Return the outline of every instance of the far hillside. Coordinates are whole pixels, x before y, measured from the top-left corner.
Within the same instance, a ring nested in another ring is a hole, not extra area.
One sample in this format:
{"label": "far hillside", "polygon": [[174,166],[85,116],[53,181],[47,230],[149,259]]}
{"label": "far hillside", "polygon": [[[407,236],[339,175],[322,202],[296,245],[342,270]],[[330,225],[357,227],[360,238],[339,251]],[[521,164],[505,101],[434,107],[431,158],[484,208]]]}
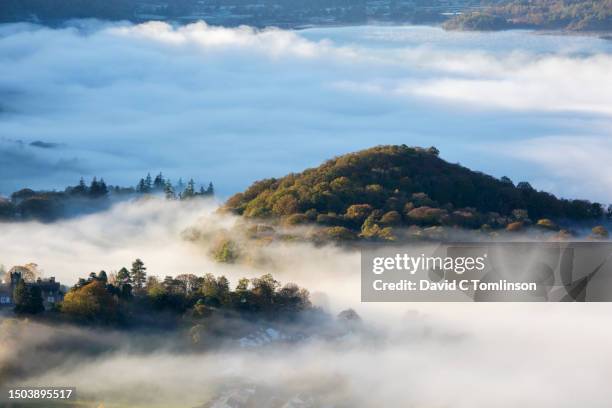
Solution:
{"label": "far hillside", "polygon": [[265,220],[284,225],[315,224],[327,228],[328,233],[343,238],[393,238],[393,230],[402,227],[456,227],[487,230],[503,229],[519,230],[530,225],[549,230],[558,230],[560,226],[583,225],[594,226],[604,218],[605,212],[601,204],[582,200],[560,199],[549,193],[535,190],[527,181],[515,185],[508,177],[496,178],[441,159],[436,148],[424,148],[402,146],[380,146],[334,158],[317,167],[277,179],[273,178],[256,182],[245,191],[235,195],[226,202],[224,209],[250,219]]}
{"label": "far hillside", "polygon": [[34,220],[46,222],[51,222],[80,215],[93,213],[107,209],[115,202],[148,194],[163,195],[169,200],[187,200],[201,197],[205,198],[214,196],[214,187],[211,181],[206,189],[201,185],[198,190],[196,184],[192,178],[186,184],[180,179],[175,184],[160,173],[153,178],[150,173],[145,177],[141,178],[136,187],[108,186],[102,178],[93,177],[89,186],[82,177],[77,185],[67,187],[62,191],[37,191],[27,188],[20,189],[7,198],[0,196],[0,222],[7,221],[29,221]]}
{"label": "far hillside", "polygon": [[608,32],[612,30],[612,0],[508,0],[504,1],[489,1],[490,6],[477,11],[467,12],[456,16],[445,23],[445,28],[461,30],[500,30],[514,28],[527,28],[551,30],[563,30],[589,32]]}

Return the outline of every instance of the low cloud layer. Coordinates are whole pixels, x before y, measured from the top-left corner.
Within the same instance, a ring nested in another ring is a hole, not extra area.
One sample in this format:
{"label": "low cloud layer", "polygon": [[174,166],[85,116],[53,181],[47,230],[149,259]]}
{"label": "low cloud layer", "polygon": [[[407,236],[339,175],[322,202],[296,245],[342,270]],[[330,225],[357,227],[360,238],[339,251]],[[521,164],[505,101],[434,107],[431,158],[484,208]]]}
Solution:
{"label": "low cloud layer", "polygon": [[178,406],[199,406],[216,397],[218,388],[249,389],[265,387],[275,392],[314,397],[325,403],[306,406],[365,407],[388,406],[451,406],[461,408],[488,406],[507,408],[519,406],[568,407],[579,405],[604,408],[609,402],[606,379],[611,360],[605,346],[612,334],[601,322],[610,309],[594,305],[576,311],[576,305],[557,305],[553,307],[472,305],[455,313],[452,326],[444,321],[444,313],[435,312],[415,318],[380,317],[379,322],[396,330],[387,334],[384,342],[373,344],[362,343],[356,338],[331,343],[310,341],[289,348],[279,347],[257,351],[233,349],[215,353],[180,354],[161,350],[152,354],[121,351],[90,362],[72,363],[69,370],[63,367],[29,380],[34,384],[75,385],[83,394],[94,395],[100,400],[118,400],[131,406],[171,405]]}
{"label": "low cloud layer", "polygon": [[100,270],[115,271],[124,266],[129,266],[135,258],[140,257],[149,265],[151,274],[162,276],[183,273],[206,273],[208,260],[180,237],[182,231],[197,222],[199,218],[211,213],[215,207],[214,203],[202,200],[190,202],[168,202],[162,199],[153,198],[116,204],[108,211],[73,219],[47,224],[35,222],[3,224],[1,263],[8,269],[12,266],[33,262],[38,264],[46,276],[54,276],[69,286],[73,285],[79,278]]}
{"label": "low cloud layer", "polygon": [[415,87],[409,87],[404,91],[452,102],[463,102],[486,108],[502,108],[514,110],[564,112],[570,114],[578,112],[612,116],[612,104],[612,55],[598,55],[580,58],[565,56],[526,57],[520,56],[499,61],[487,61],[487,59],[473,59],[469,55],[441,66],[444,70],[466,75],[466,78],[447,78],[431,80]]}
{"label": "low cloud layer", "polygon": [[[111,183],[133,183],[147,171],[163,170],[168,176],[213,180],[226,195],[244,187],[253,180],[312,166],[333,155],[379,143],[437,144],[445,158],[500,176],[504,174],[570,196],[609,199],[609,180],[610,92],[603,92],[610,83],[610,45],[591,38],[533,36],[527,33],[461,34],[426,28],[342,28],[289,31],[211,28],[202,23],[178,28],[159,23],[138,25],[80,22],[58,30],[22,24],[0,26],[0,191],[6,193],[23,186],[60,187],[85,175],[102,175]],[[235,348],[213,352],[182,353],[163,344],[146,354],[133,347],[137,339],[118,333],[36,326],[16,338],[0,337],[0,363],[22,348],[28,358],[53,356],[54,369],[28,377],[23,383],[46,385],[75,385],[81,392],[101,398],[110,395],[131,406],[169,405],[202,406],[220,385],[247,383],[316,395],[338,406],[389,406],[604,407],[609,405],[610,343],[609,304],[362,304],[359,300],[359,253],[331,247],[316,248],[307,244],[273,245],[265,250],[272,262],[256,265],[219,265],[206,256],[211,242],[186,242],[180,233],[196,224],[211,229],[231,226],[235,220],[213,214],[217,204],[205,201],[177,202],[147,199],[116,204],[108,211],[50,224],[14,223],[2,224],[0,263],[6,266],[36,262],[47,276],[54,276],[67,285],[101,268],[111,273],[140,256],[151,274],[161,276],[185,273],[227,275],[231,281],[270,272],[283,283],[292,281],[311,290],[314,299],[333,313],[351,306],[381,335],[377,342],[365,342],[357,336],[330,342],[314,339],[292,347],[251,351]],[[54,335],[116,345],[115,351],[95,359],[64,359],[64,351],[43,343]]]}
{"label": "low cloud layer", "polygon": [[[439,147],[444,158],[499,176],[506,175],[517,181],[526,180],[561,195],[610,201],[608,179],[599,180],[606,188],[589,183],[576,184],[575,178],[592,178],[592,172],[578,167],[572,178],[532,154],[508,154],[503,150],[510,140],[515,153],[545,137],[565,137],[573,151],[589,155],[583,139],[603,141],[610,137],[611,44],[594,38],[541,36],[523,32],[495,33],[447,33],[435,28],[405,27],[364,27],[315,29],[296,31],[211,27],[202,22],[177,28],[160,22],[137,25],[82,21],[55,29],[25,24],[0,25],[0,94],[0,192],[7,194],[20,187],[60,188],[83,177],[102,176],[111,184],[133,184],[148,171],[162,171],[173,179],[194,177],[198,182],[214,181],[223,197],[236,192],[257,179],[280,175],[315,165],[332,156],[381,143],[401,143]],[[558,158],[565,153],[552,144],[545,150]],[[482,155],[482,143],[494,146]]]}
{"label": "low cloud layer", "polygon": [[[319,406],[354,407],[396,406],[510,407],[523,406],[553,407],[608,406],[607,384],[612,355],[607,349],[612,337],[609,325],[609,304],[527,304],[360,303],[359,252],[330,247],[315,247],[305,244],[279,244],[266,248],[272,262],[259,265],[220,265],[209,260],[207,253],[210,242],[205,239],[194,244],[181,239],[181,233],[187,226],[198,225],[205,230],[231,226],[235,220],[214,214],[215,204],[206,201],[178,202],[153,199],[120,203],[107,212],[51,224],[6,224],[0,239],[3,264],[37,262],[47,275],[56,275],[66,284],[102,266],[108,271],[126,264],[138,255],[143,258],[150,274],[206,273],[227,274],[234,283],[237,277],[271,272],[283,282],[293,281],[310,289],[318,300],[324,299],[332,314],[351,306],[363,317],[366,327],[377,335],[371,339],[356,333],[336,339],[312,338],[286,348],[280,345],[253,350],[235,346],[209,351],[182,350],[175,335],[142,337],[137,333],[124,333],[105,330],[27,325],[20,331],[0,318],[0,362],[13,361],[18,354],[22,364],[44,364],[44,369],[32,369],[33,373],[20,381],[20,385],[76,386],[79,393],[99,401],[117,402],[130,406],[201,406],[227,388],[235,395],[255,388],[276,394],[299,395],[303,401],[316,396]],[[112,350],[104,354],[86,355],[87,346],[101,351],[104,345]]]}

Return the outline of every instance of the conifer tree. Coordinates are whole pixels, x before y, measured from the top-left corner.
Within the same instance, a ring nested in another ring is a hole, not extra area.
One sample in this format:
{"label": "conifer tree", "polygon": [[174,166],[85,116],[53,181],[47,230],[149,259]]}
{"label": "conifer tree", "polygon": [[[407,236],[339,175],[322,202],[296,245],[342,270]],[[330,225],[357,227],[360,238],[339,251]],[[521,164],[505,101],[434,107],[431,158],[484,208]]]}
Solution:
{"label": "conifer tree", "polygon": [[13,290],[13,302],[15,305],[15,312],[19,313],[23,307],[27,302],[28,294],[26,285],[24,279],[19,279],[15,286]]}
{"label": "conifer tree", "polygon": [[131,278],[130,273],[127,268],[123,267],[118,271],[117,276],[117,282],[121,285],[129,284],[132,282]]}
{"label": "conifer tree", "polygon": [[83,177],[81,177],[77,186],[72,189],[72,191],[74,194],[78,194],[83,195],[87,194],[88,190]]}
{"label": "conifer tree", "polygon": [[97,278],[97,279],[101,281],[106,284],[108,281],[108,277],[105,271],[103,270],[102,270],[98,273]]}
{"label": "conifer tree", "polygon": [[187,199],[192,198],[196,195],[195,188],[195,183],[193,179],[190,179],[187,185],[187,186],[181,195],[182,200],[183,199]]}
{"label": "conifer tree", "polygon": [[13,291],[14,311],[21,314],[36,314],[44,311],[42,296],[40,288],[36,286],[27,285],[23,279],[20,279],[17,283]]}
{"label": "conifer tree", "polygon": [[138,258],[132,263],[132,267],[130,272],[130,276],[135,288],[138,289],[142,289],[146,281],[146,268],[144,265],[143,261]]}
{"label": "conifer tree", "polygon": [[152,190],[153,184],[151,175],[148,173],[145,179],[145,184],[146,192],[150,192]]}
{"label": "conifer tree", "polygon": [[206,195],[210,195],[210,196],[214,195],[214,190],[213,183],[211,182],[209,182],[208,188],[206,190]]}
{"label": "conifer tree", "polygon": [[173,187],[171,182],[169,180],[165,182],[164,192],[166,199],[171,200],[172,200],[176,199],[176,195]]}
{"label": "conifer tree", "polygon": [[99,194],[99,184],[96,177],[94,176],[91,182],[89,189],[89,195],[93,197],[97,197]]}
{"label": "conifer tree", "polygon": [[101,178],[99,182],[96,177],[94,177],[89,188],[89,195],[92,197],[96,198],[106,196],[108,193],[108,189],[106,184],[103,179],[102,180]]}
{"label": "conifer tree", "polygon": [[105,196],[109,193],[108,188],[103,178],[101,178],[99,184],[99,188],[100,196]]}
{"label": "conifer tree", "polygon": [[160,172],[155,178],[153,182],[153,186],[154,190],[159,191],[165,190],[164,189],[166,184],[164,181],[164,179],[162,173]]}
{"label": "conifer tree", "polygon": [[136,188],[137,192],[142,194],[147,193],[146,185],[145,180],[144,178],[141,178]]}

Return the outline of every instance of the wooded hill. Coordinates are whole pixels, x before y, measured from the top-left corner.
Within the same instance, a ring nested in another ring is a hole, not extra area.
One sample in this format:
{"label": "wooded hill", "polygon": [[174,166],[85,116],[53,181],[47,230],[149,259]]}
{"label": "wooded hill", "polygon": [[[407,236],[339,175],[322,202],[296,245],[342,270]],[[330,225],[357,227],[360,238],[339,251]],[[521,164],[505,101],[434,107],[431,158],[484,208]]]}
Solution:
{"label": "wooded hill", "polygon": [[277,179],[273,178],[256,182],[245,191],[235,195],[226,202],[224,210],[252,219],[271,220],[285,225],[314,224],[332,228],[329,233],[347,237],[351,234],[368,237],[392,235],[392,228],[415,226],[454,226],[473,229],[519,228],[533,223],[543,228],[556,229],[558,224],[581,222],[587,224],[596,222],[605,216],[602,204],[581,200],[560,199],[551,194],[536,190],[526,182],[515,184],[506,177],[499,179],[441,159],[438,150],[432,147],[427,149],[402,146],[380,146],[334,158],[317,167]]}
{"label": "wooded hill", "polygon": [[612,0],[512,0],[500,2],[493,0],[490,6],[478,11],[461,14],[447,21],[444,25],[446,29],[471,30],[498,30],[514,28],[527,28],[553,30],[592,31],[612,31]]}

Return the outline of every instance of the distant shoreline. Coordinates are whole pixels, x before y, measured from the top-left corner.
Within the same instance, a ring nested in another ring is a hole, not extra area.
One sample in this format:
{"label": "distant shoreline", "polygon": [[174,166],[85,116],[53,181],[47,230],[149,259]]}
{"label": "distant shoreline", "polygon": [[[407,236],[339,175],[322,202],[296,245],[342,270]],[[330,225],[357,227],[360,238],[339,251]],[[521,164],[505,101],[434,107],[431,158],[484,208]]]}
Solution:
{"label": "distant shoreline", "polygon": [[[533,34],[539,35],[562,36],[591,37],[606,40],[612,40],[612,31],[581,31],[562,29],[542,29],[531,27],[522,27],[482,30],[449,29],[444,28],[442,24],[428,23],[399,22],[376,20],[353,24],[349,23],[337,23],[339,22],[314,24],[294,23],[266,24],[254,24],[253,22],[219,23],[203,19],[183,20],[165,19],[124,19],[115,22],[125,22],[135,24],[144,24],[150,22],[161,22],[178,26],[193,24],[202,21],[211,26],[224,27],[230,28],[244,26],[252,27],[261,30],[276,28],[285,30],[300,31],[311,29],[338,28],[363,27],[371,26],[374,27],[422,27],[439,28],[447,32],[470,33],[487,33],[511,31],[527,31]],[[90,19],[67,19],[69,20],[47,21],[28,21],[0,22],[0,25],[17,24],[26,23],[55,28],[61,27],[74,21],[90,20],[107,21],[114,21],[112,20]]]}
{"label": "distant shoreline", "polygon": [[612,41],[612,32],[604,31],[592,32],[594,31],[583,31],[561,30],[540,30],[536,29],[532,31],[536,34],[541,35],[571,36],[592,37],[610,41]]}

